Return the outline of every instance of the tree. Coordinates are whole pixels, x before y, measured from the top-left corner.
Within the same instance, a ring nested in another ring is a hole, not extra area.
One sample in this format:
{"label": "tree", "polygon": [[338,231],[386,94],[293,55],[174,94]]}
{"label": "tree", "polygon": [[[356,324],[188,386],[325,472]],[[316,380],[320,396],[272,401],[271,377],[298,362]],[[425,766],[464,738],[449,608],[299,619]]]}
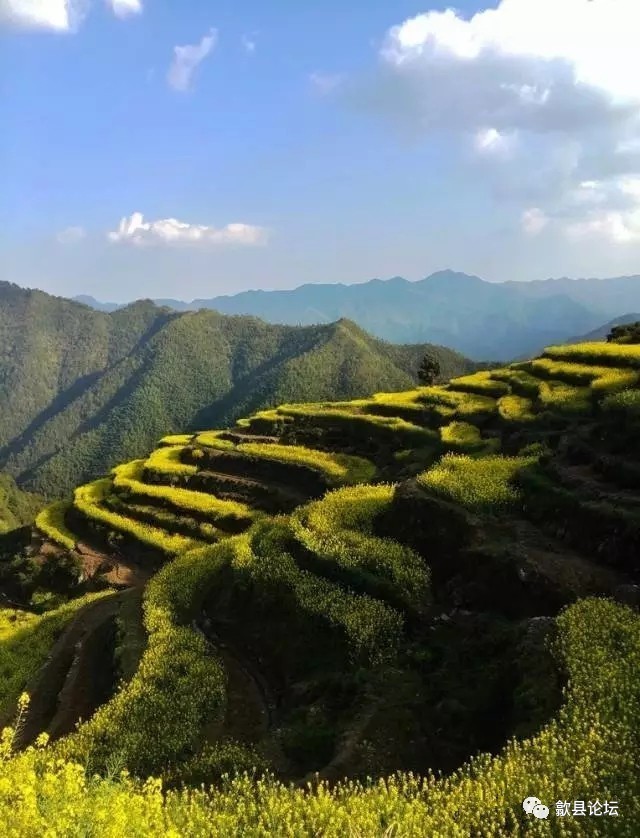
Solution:
{"label": "tree", "polygon": [[635,344],[640,343],[640,322],[636,322],[623,325],[616,326],[611,330],[607,336],[607,341],[611,343],[628,344],[632,343]]}
{"label": "tree", "polygon": [[441,371],[439,362],[435,357],[427,353],[422,360],[418,370],[418,380],[423,385],[432,385],[439,376]]}

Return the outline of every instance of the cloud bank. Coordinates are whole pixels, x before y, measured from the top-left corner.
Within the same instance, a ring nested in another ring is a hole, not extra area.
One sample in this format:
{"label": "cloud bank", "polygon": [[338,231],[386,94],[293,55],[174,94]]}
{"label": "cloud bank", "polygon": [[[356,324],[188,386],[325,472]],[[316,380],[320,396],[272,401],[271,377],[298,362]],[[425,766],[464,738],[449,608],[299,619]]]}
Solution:
{"label": "cloud bank", "polygon": [[222,246],[231,245],[252,246],[266,244],[268,237],[267,231],[262,227],[240,223],[231,223],[222,228],[216,228],[204,225],[186,223],[173,218],[145,222],[142,213],[134,212],[131,216],[122,218],[116,231],[108,233],[108,239],[115,243],[127,243],[138,246],[153,245],[167,245],[171,246],[196,245]]}
{"label": "cloud bank", "polygon": [[525,202],[522,227],[530,235],[553,229],[570,237],[599,236],[617,244],[640,242],[640,50],[640,2],[636,0],[504,0],[468,18],[453,10],[425,12],[389,29],[379,50],[379,68],[374,81],[358,93],[362,104],[418,135],[449,132],[466,137],[480,164],[488,167],[497,196]]}

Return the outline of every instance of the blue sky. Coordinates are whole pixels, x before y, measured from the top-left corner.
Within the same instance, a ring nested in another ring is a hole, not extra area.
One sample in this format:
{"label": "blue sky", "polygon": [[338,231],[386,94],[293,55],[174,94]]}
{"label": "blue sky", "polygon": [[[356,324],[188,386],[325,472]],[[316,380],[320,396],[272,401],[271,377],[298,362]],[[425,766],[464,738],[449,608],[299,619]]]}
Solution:
{"label": "blue sky", "polygon": [[[66,295],[86,293],[118,302],[140,296],[193,298],[254,288],[284,288],[307,282],[351,282],[400,274],[414,280],[446,266],[495,280],[640,273],[640,63],[631,40],[621,43],[621,34],[640,27],[636,0],[459,0],[455,12],[436,2],[250,0],[243,4],[195,0],[1,0],[0,5],[0,157],[3,185],[0,197],[0,278]],[[614,55],[626,72],[610,72]]]}

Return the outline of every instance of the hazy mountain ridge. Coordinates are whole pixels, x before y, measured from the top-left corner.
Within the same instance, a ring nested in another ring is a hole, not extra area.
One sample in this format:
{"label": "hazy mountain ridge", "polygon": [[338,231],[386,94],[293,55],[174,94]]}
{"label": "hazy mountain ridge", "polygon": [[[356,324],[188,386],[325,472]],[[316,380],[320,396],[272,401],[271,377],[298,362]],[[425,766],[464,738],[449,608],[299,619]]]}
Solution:
{"label": "hazy mountain ridge", "polygon": [[270,322],[300,325],[335,321],[345,316],[378,337],[398,343],[431,342],[449,346],[475,359],[509,359],[535,353],[546,345],[564,341],[597,328],[605,320],[640,308],[640,276],[622,277],[604,280],[590,279],[579,280],[553,279],[530,282],[490,283],[477,277],[451,271],[441,271],[415,283],[397,276],[388,280],[374,279],[360,284],[307,284],[291,290],[255,290],[187,302],[166,299],[155,301],[176,310],[214,309],[226,314],[252,314]]}
{"label": "hazy mountain ridge", "polygon": [[[252,317],[229,317],[214,311],[176,312],[143,300],[111,313],[98,312],[74,302],[0,282],[0,468],[14,476],[22,487],[53,496],[63,493],[77,483],[108,470],[117,461],[141,455],[167,430],[223,425],[251,410],[281,402],[351,398],[379,390],[399,389],[414,384],[419,359],[427,347],[398,347],[376,340],[348,321],[311,327],[273,326]],[[469,361],[449,350],[435,347],[445,376],[471,369]]]}
{"label": "hazy mountain ridge", "polygon": [[586,334],[570,339],[568,343],[578,343],[592,341],[599,341],[604,340],[613,328],[620,325],[626,325],[631,323],[640,322],[640,313],[629,313],[615,318]]}

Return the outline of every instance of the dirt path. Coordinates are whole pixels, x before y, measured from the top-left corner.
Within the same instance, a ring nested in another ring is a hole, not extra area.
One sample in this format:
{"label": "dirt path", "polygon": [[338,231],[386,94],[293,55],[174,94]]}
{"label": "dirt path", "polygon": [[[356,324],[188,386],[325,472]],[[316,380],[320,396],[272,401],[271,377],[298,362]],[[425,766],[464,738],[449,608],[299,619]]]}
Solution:
{"label": "dirt path", "polygon": [[76,552],[82,564],[84,573],[88,579],[100,576],[111,585],[117,588],[144,588],[154,571],[139,564],[127,557],[117,554],[107,554],[84,542],[79,542],[76,546]]}
{"label": "dirt path", "polygon": [[[115,594],[92,603],[83,608],[54,644],[45,663],[27,686],[26,691],[32,698],[19,737],[19,744],[24,747],[34,741],[38,734],[49,729],[54,721],[57,735],[70,731],[80,716],[87,718],[95,708],[95,703],[106,691],[103,674],[107,657],[104,653],[104,645],[108,638],[107,625],[114,620],[120,608],[122,594]],[[59,707],[61,701],[65,707]]]}
{"label": "dirt path", "polygon": [[206,640],[211,651],[222,659],[227,676],[227,710],[223,722],[212,725],[205,733],[210,741],[214,741],[223,735],[254,746],[263,753],[281,777],[292,777],[291,765],[273,734],[277,719],[277,705],[269,684],[261,672],[226,635],[222,637],[211,625],[195,621],[194,626]]}

